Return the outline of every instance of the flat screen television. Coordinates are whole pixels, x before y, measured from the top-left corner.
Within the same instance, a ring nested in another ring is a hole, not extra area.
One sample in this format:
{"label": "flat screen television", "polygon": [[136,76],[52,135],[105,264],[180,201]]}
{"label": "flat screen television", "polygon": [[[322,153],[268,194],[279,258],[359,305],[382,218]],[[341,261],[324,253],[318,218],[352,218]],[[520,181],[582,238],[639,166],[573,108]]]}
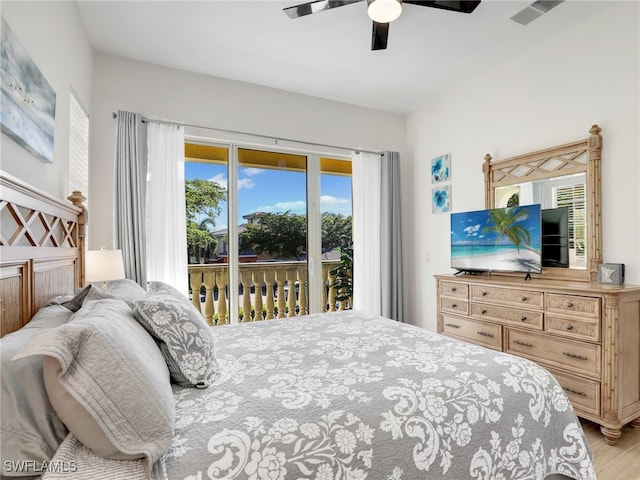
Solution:
{"label": "flat screen television", "polygon": [[559,207],[557,208],[541,210],[542,234],[542,267],[569,268],[569,207]]}
{"label": "flat screen television", "polygon": [[461,272],[480,272],[491,271],[540,273],[542,269],[541,240],[541,209],[539,204],[463,212],[451,214],[451,267]]}

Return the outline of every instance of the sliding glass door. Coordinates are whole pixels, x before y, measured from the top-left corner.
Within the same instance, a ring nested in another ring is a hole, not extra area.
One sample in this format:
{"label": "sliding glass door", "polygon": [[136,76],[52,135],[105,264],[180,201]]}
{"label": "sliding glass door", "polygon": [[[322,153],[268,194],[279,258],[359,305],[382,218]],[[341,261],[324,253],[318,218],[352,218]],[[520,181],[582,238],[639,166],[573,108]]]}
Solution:
{"label": "sliding glass door", "polygon": [[326,286],[323,290],[323,304],[326,310],[331,311],[352,307],[352,293],[353,289],[352,272],[353,247],[352,242],[352,202],[351,161],[332,158],[322,157],[320,161],[320,199],[321,221],[321,242],[323,277],[327,279]]}
{"label": "sliding glass door", "polygon": [[185,190],[189,271],[189,287],[192,303],[201,310],[209,324],[220,324],[229,323],[228,287],[229,283],[228,258],[229,192],[228,186],[230,151],[229,146],[201,144],[188,142],[185,146]]}
{"label": "sliding glass door", "polygon": [[185,147],[190,286],[193,304],[201,308],[209,323],[249,322],[302,315],[350,307],[350,273],[348,258],[351,236],[351,165],[349,160],[235,145],[212,145],[190,142]]}
{"label": "sliding glass door", "polygon": [[238,254],[237,258],[240,282],[239,316],[243,322],[266,319],[289,317],[308,314],[307,287],[308,274],[307,253],[307,156],[301,155],[244,148],[238,148],[238,162],[237,196],[238,200]]}

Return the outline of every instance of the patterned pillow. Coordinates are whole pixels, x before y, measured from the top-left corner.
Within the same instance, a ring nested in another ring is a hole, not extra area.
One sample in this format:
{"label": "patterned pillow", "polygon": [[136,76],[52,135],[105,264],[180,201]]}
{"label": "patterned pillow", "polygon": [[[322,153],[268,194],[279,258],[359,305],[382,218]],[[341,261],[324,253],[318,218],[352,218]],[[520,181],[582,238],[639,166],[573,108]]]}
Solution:
{"label": "patterned pillow", "polygon": [[218,372],[218,366],[215,358],[213,337],[211,329],[205,322],[202,316],[192,304],[184,297],[180,298],[168,297],[156,297],[152,296],[144,300],[136,301],[134,305],[134,312],[137,319],[156,340],[168,366],[172,379],[176,384],[186,387],[206,388],[212,384]]}

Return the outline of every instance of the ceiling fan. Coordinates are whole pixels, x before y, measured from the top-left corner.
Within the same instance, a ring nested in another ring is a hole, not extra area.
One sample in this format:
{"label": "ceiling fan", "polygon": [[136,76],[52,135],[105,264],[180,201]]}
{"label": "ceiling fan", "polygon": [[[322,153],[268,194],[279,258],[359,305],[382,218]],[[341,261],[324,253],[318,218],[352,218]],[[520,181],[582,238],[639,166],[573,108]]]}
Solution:
{"label": "ceiling fan", "polygon": [[[416,0],[367,0],[367,11],[369,16],[373,21],[371,50],[383,50],[387,48],[387,43],[389,27],[389,23],[399,17],[402,11],[402,3],[442,9],[469,14],[473,12],[480,3],[480,0],[475,1],[433,0],[420,1]],[[286,14],[292,19],[359,2],[364,0],[316,0],[283,9]]]}

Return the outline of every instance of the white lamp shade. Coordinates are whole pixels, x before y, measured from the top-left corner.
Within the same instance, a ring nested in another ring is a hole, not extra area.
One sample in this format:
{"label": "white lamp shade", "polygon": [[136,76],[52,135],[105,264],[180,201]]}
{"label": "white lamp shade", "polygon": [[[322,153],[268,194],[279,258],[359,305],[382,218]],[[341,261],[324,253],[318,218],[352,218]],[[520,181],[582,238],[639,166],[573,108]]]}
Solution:
{"label": "white lamp shade", "polygon": [[121,250],[91,250],[86,252],[85,259],[85,280],[87,283],[99,281],[105,282],[125,278],[124,265],[123,258]]}
{"label": "white lamp shade", "polygon": [[389,23],[400,16],[402,9],[401,0],[368,0],[368,16],[374,21],[380,23]]}

